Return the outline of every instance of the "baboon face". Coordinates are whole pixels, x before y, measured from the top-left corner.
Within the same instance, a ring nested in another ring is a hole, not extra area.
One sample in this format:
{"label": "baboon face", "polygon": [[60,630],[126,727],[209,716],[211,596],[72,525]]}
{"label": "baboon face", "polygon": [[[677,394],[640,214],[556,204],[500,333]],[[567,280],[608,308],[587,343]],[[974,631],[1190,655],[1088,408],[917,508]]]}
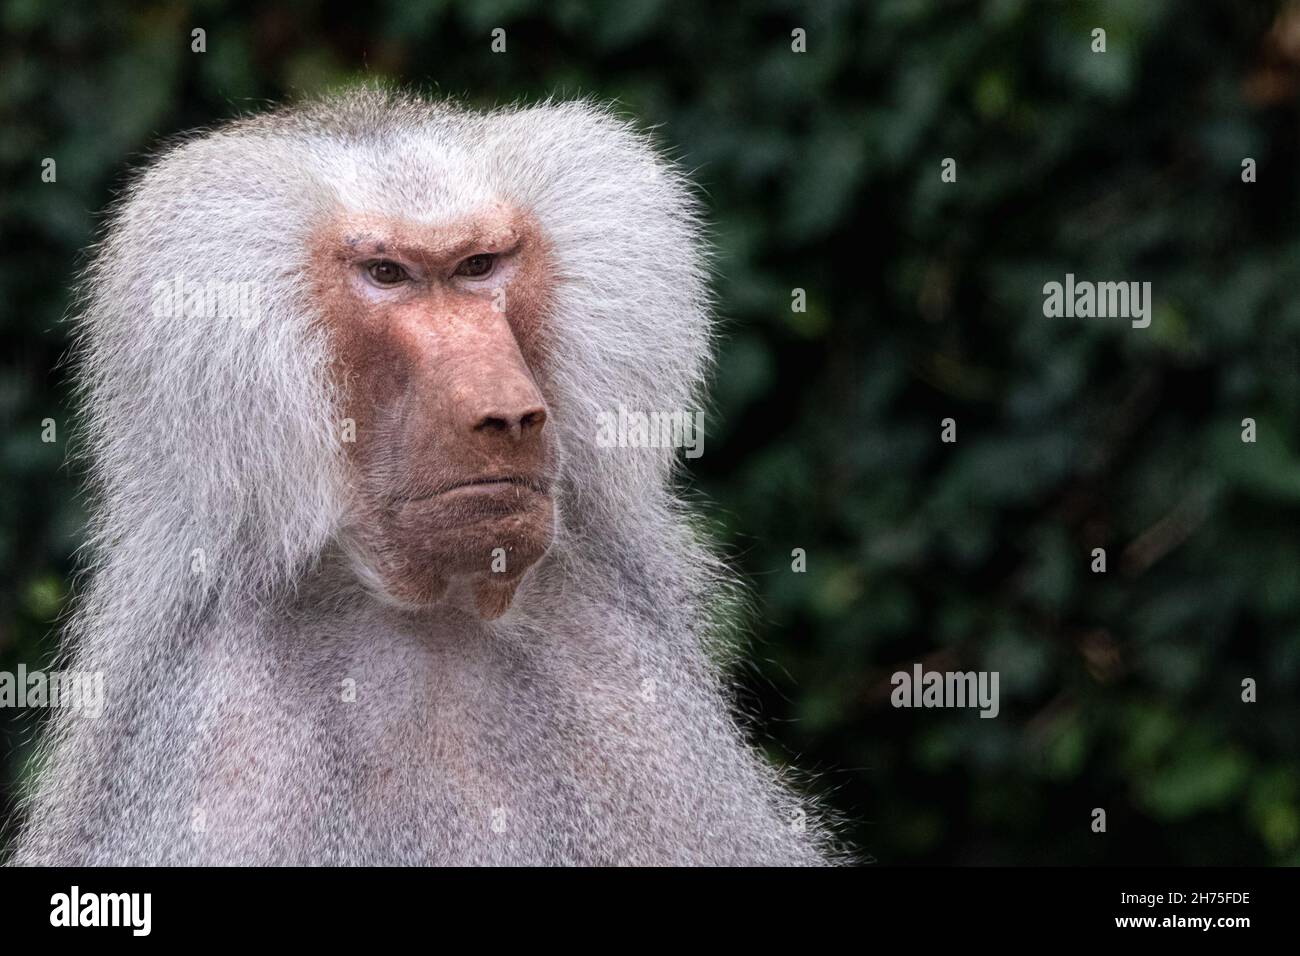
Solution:
{"label": "baboon face", "polygon": [[524,573],[545,553],[553,537],[556,450],[548,420],[543,354],[551,269],[542,234],[530,217],[498,203],[456,222],[433,225],[388,217],[343,215],[319,232],[312,249],[313,284],[334,350],[334,374],[344,418],[339,430],[351,465],[352,502],[345,541],[364,582],[402,604],[416,607],[446,602],[494,619],[506,610]]}

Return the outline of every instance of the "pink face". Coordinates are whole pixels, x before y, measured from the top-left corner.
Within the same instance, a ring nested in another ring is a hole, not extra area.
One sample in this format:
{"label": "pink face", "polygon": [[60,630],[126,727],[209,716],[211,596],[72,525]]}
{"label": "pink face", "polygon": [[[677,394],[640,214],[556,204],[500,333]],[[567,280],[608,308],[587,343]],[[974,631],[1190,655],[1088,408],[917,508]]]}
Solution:
{"label": "pink face", "polygon": [[425,606],[446,601],[494,619],[506,610],[524,573],[544,554],[553,539],[556,451],[547,422],[542,347],[548,310],[551,267],[538,226],[516,210],[497,205],[453,225],[432,227],[375,217],[342,216],[320,231],[313,242],[314,291],[334,346],[334,375],[342,396],[342,415],[355,421],[355,442],[344,446],[350,458],[353,504],[348,539],[371,582],[405,605]]}

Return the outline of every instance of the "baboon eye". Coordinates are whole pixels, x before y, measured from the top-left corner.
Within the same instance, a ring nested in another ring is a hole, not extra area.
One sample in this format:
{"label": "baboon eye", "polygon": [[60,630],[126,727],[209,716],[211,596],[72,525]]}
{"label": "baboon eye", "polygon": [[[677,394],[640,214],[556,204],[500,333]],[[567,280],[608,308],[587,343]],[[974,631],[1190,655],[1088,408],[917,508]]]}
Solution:
{"label": "baboon eye", "polygon": [[464,277],[479,278],[485,277],[493,271],[497,255],[491,254],[477,254],[467,258],[460,263],[455,271],[455,275]]}
{"label": "baboon eye", "polygon": [[371,279],[379,285],[387,286],[396,285],[409,279],[410,277],[406,270],[399,264],[390,260],[376,260],[368,265],[367,270]]}

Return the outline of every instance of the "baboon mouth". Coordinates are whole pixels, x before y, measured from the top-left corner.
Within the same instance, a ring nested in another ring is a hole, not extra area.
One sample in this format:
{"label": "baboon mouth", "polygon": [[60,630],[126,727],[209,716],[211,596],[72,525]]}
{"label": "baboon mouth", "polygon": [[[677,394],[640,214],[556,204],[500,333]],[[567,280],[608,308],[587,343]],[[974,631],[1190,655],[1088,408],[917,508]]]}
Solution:
{"label": "baboon mouth", "polygon": [[443,489],[440,493],[445,494],[456,492],[490,492],[504,490],[512,486],[544,493],[548,488],[538,480],[517,476],[499,476],[495,477],[480,478],[459,482]]}
{"label": "baboon mouth", "polygon": [[397,504],[405,504],[426,501],[451,494],[485,494],[500,493],[513,488],[528,490],[541,494],[549,494],[551,485],[549,481],[534,477],[515,475],[495,475],[471,478],[448,483],[430,491],[398,496],[396,500]]}

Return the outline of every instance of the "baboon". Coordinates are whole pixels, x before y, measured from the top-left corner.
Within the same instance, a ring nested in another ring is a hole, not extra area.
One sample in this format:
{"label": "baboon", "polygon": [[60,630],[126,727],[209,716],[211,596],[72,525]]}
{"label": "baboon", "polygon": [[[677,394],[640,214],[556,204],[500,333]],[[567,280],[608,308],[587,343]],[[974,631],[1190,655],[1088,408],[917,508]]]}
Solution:
{"label": "baboon", "polygon": [[697,203],[683,175],[632,125],[592,102],[553,102],[484,112],[369,87],[237,121],[167,148],[117,204],[76,300],[74,350],[92,507],[86,587],[70,624],[64,667],[104,673],[104,715],[54,719],[13,860],[25,864],[593,864],[822,864],[843,858],[829,826],[747,742],[732,699],[724,628],[735,588],[678,495],[672,448],[599,446],[596,417],[611,409],[677,410],[699,407],[712,347],[707,255]]}

